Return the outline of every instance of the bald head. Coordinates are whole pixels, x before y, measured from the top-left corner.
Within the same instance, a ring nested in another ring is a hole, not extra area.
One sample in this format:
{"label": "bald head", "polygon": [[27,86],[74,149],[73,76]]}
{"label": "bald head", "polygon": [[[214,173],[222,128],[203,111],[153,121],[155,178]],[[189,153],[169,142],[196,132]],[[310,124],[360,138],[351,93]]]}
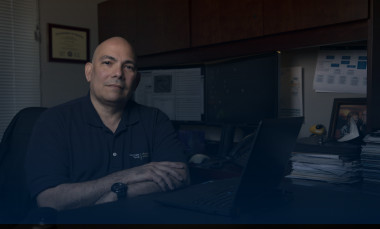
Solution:
{"label": "bald head", "polygon": [[125,39],[121,37],[112,37],[100,43],[96,48],[93,55],[92,60],[93,61],[99,58],[101,58],[105,51],[105,50],[109,50],[118,49],[125,52],[126,54],[132,58],[135,63],[136,61],[136,56],[133,48],[131,44]]}

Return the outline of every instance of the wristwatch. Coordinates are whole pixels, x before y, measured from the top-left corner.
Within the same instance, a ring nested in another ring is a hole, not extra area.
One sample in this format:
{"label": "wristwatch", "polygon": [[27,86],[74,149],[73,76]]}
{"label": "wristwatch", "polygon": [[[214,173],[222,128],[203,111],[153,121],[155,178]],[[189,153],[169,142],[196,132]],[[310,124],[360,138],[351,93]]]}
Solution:
{"label": "wristwatch", "polygon": [[128,188],[126,184],[118,182],[119,183],[114,183],[111,187],[111,191],[117,194],[117,196],[118,200],[123,199],[125,199],[127,196],[127,190]]}

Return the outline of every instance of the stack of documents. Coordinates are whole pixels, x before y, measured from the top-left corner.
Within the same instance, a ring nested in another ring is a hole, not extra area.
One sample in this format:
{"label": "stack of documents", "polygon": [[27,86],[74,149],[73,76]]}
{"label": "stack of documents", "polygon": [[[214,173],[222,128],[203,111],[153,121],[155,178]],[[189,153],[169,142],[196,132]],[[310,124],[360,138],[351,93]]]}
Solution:
{"label": "stack of documents", "polygon": [[360,162],[357,160],[349,161],[345,161],[340,158],[339,155],[333,154],[315,153],[311,153],[293,152],[291,157],[292,167],[292,172],[287,176],[288,178],[312,180],[329,182],[330,183],[342,183],[349,184],[359,182],[361,181],[360,170]]}
{"label": "stack of documents", "polygon": [[379,184],[380,186],[380,131],[379,131],[368,134],[363,139],[363,140],[366,144],[362,146],[361,158],[362,168],[363,183],[372,183]]}
{"label": "stack of documents", "polygon": [[292,169],[290,174],[285,177],[298,180],[308,180],[319,181],[337,184],[351,184],[361,182],[360,144],[359,146],[343,143],[336,143],[334,142],[321,144],[317,144],[312,141],[314,139],[303,139],[297,143],[297,145],[292,153],[290,160],[292,165]]}

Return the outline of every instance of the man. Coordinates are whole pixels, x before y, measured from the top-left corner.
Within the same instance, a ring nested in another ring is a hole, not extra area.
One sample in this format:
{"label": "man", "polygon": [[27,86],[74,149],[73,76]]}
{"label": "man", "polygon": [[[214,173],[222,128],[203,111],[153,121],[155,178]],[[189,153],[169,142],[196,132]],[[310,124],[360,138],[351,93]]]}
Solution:
{"label": "man", "polygon": [[158,109],[145,107],[132,101],[131,97],[138,84],[139,78],[136,68],[136,58],[132,47],[126,40],[120,37],[113,37],[101,43],[94,52],[92,62],[85,65],[85,74],[90,86],[89,95],[49,109],[42,114],[35,127],[32,135],[26,160],[26,168],[28,184],[32,196],[36,198],[38,206],[62,210],[94,205],[114,201],[124,197],[129,198],[140,195],[179,188],[189,183],[188,173],[183,150],[169,119]]}

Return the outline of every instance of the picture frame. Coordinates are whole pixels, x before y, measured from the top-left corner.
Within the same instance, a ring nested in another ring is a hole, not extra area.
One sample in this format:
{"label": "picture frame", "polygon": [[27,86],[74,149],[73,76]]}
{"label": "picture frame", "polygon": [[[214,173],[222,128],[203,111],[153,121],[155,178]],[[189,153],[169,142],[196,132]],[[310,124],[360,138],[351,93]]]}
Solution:
{"label": "picture frame", "polygon": [[[328,139],[336,141],[348,141],[354,139],[358,137],[362,137],[366,134],[367,130],[367,98],[335,98],[333,104],[328,134]],[[354,131],[350,132],[349,123],[353,124],[351,122],[355,121],[357,128],[358,132]],[[359,136],[355,135],[359,134]]]}
{"label": "picture frame", "polygon": [[48,24],[49,42],[49,61],[56,62],[86,63],[90,60],[89,53],[89,29],[77,27],[69,26],[54,24]]}

